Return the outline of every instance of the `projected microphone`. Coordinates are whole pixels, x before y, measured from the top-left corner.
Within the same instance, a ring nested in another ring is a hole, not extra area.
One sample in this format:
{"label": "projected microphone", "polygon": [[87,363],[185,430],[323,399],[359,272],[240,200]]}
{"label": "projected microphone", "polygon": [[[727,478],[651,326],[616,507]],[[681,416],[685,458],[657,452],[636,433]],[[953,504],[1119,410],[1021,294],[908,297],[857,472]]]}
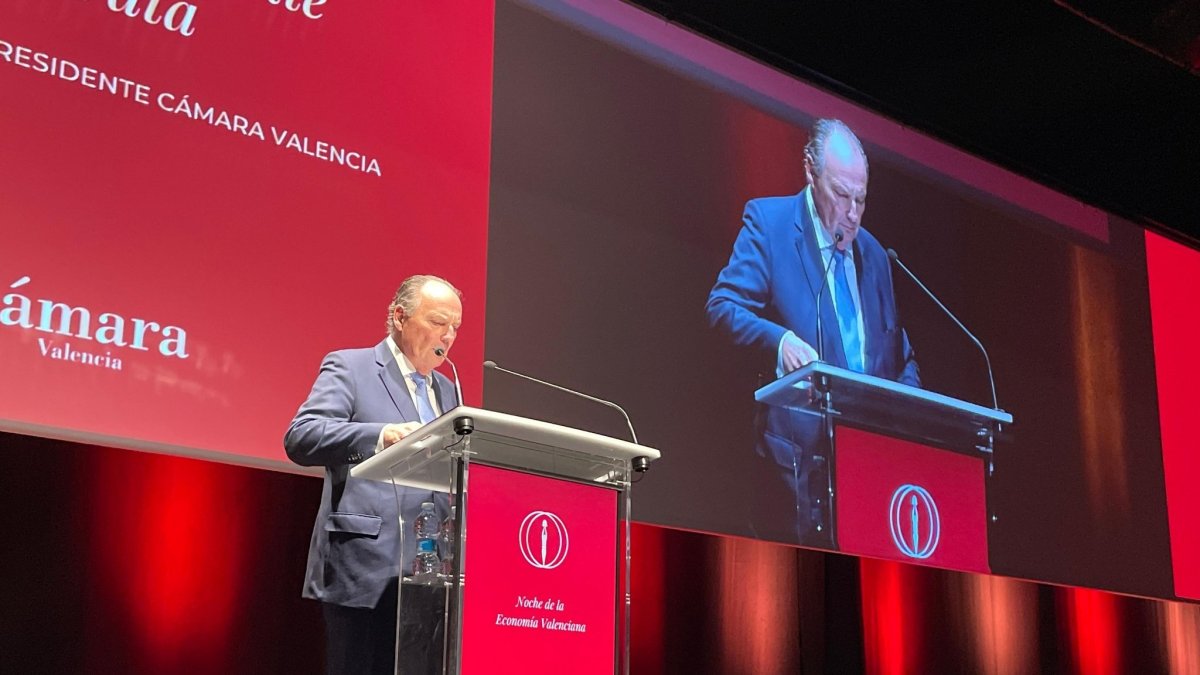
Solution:
{"label": "projected microphone", "polygon": [[455,364],[446,355],[446,350],[441,347],[434,347],[434,354],[442,358],[450,365],[454,379],[455,388],[458,401],[458,405],[465,405],[462,392],[459,378]]}
{"label": "projected microphone", "polygon": [[929,296],[942,311],[946,313],[965,334],[970,338],[983,354],[988,374],[994,410],[999,410],[992,368],[988,354],[982,343],[919,279],[900,259],[896,251],[888,247],[887,253],[891,260],[895,262],[918,286],[923,292]]}
{"label": "projected microphone", "polygon": [[604,405],[615,409],[621,413],[627,424],[634,443],[638,443],[636,435],[629,417],[625,410],[616,403],[595,397],[558,385],[498,366],[494,361],[488,360],[483,363],[483,367],[496,370],[521,378]]}
{"label": "projected microphone", "polygon": [[[821,300],[824,290],[828,285],[829,271],[834,261],[834,257],[837,253],[833,253],[825,266],[823,271],[822,284],[816,296],[816,312],[817,344],[818,361],[824,361],[823,348],[823,338],[821,318]],[[839,231],[834,234],[834,247],[844,239],[843,233]]]}

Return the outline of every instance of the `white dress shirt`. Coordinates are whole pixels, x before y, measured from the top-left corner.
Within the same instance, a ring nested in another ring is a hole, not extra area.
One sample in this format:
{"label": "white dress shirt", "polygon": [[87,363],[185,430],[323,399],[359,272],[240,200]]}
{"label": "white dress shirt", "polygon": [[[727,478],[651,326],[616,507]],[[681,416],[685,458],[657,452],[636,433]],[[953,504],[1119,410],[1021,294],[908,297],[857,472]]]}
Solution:
{"label": "white dress shirt", "polygon": [[[823,269],[827,270],[826,289],[833,301],[835,310],[848,299],[839,297],[834,276],[836,268],[831,262],[834,251],[835,243],[829,233],[824,227],[816,210],[811,187],[804,191],[805,206],[814,229],[818,246],[820,250]],[[856,326],[858,332],[861,362],[866,366],[866,347],[862,308],[857,280],[856,263],[853,246],[845,248],[844,266],[850,292],[850,301],[858,308]],[[782,346],[788,336],[795,337],[795,333],[789,330],[781,339],[777,349],[777,377],[784,376]],[[816,345],[810,345],[819,351]]]}

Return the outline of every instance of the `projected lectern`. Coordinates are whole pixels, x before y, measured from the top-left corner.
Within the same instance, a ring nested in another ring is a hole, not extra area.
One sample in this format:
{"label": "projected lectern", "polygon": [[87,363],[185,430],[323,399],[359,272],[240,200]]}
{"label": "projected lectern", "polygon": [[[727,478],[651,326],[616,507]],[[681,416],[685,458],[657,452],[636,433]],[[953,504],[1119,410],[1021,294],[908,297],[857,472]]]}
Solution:
{"label": "projected lectern", "polygon": [[[439,672],[471,675],[494,672],[628,674],[628,603],[630,486],[633,474],[661,455],[657,450],[589,432],[486,410],[459,406],[350,470],[353,477],[450,493],[456,512],[448,568],[438,573],[401,578],[399,605],[404,612],[406,592],[418,585],[433,586],[445,599],[438,609],[446,627],[444,644],[431,646],[444,656]],[[401,537],[415,536],[411,523],[401,523]],[[403,657],[397,659],[397,673],[404,673]]]}
{"label": "projected lectern", "polygon": [[1011,414],[914,387],[815,361],[759,389],[754,395],[760,403],[791,408],[821,418],[825,425],[828,457],[819,456],[815,463],[825,468],[817,479],[825,484],[821,508],[826,517],[833,548],[854,554],[925,563],[954,569],[988,572],[987,524],[991,516],[986,489],[995,471],[995,440],[1004,427],[1014,422]]}

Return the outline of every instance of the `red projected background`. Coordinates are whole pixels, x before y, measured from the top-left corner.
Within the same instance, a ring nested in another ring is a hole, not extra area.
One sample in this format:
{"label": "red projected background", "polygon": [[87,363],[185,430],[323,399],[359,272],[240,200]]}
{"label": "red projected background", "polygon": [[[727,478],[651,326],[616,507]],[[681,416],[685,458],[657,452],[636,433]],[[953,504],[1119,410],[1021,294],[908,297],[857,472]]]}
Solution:
{"label": "red projected background", "polygon": [[1195,525],[1200,518],[1200,494],[1195,487],[1200,474],[1200,447],[1193,426],[1197,400],[1196,387],[1200,380],[1200,365],[1194,357],[1194,343],[1200,328],[1200,319],[1196,315],[1195,290],[1200,284],[1200,253],[1157,235],[1146,233],[1146,243],[1162,441],[1163,463],[1175,588],[1176,595],[1200,601],[1200,536]]}
{"label": "red projected background", "polygon": [[[333,349],[373,344],[384,337],[385,306],[405,275],[428,272],[448,277],[465,292],[466,323],[455,354],[464,365],[482,361],[493,8],[474,4],[470,13],[426,4],[331,3],[304,13],[272,2],[208,3],[189,14],[145,7],[146,15],[111,11],[105,2],[6,2],[0,10],[0,232],[0,425],[12,430],[95,440],[126,446],[239,455],[254,462],[282,460],[281,434],[314,377],[322,354]],[[479,397],[478,368],[463,368],[468,399]]]}

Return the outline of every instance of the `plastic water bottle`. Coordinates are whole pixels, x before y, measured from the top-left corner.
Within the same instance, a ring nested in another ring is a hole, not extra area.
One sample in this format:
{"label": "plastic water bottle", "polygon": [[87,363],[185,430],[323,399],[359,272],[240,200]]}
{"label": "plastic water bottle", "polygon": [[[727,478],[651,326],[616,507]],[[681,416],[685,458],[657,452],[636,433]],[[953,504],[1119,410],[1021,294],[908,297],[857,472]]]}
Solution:
{"label": "plastic water bottle", "polygon": [[414,521],[414,532],[416,537],[417,551],[413,563],[413,576],[430,580],[440,571],[440,563],[437,551],[440,526],[433,502],[424,502],[421,507],[421,511]]}
{"label": "plastic water bottle", "polygon": [[439,539],[441,556],[442,573],[450,576],[453,572],[454,558],[454,548],[456,520],[456,506],[452,505],[449,516],[441,523],[440,535]]}

